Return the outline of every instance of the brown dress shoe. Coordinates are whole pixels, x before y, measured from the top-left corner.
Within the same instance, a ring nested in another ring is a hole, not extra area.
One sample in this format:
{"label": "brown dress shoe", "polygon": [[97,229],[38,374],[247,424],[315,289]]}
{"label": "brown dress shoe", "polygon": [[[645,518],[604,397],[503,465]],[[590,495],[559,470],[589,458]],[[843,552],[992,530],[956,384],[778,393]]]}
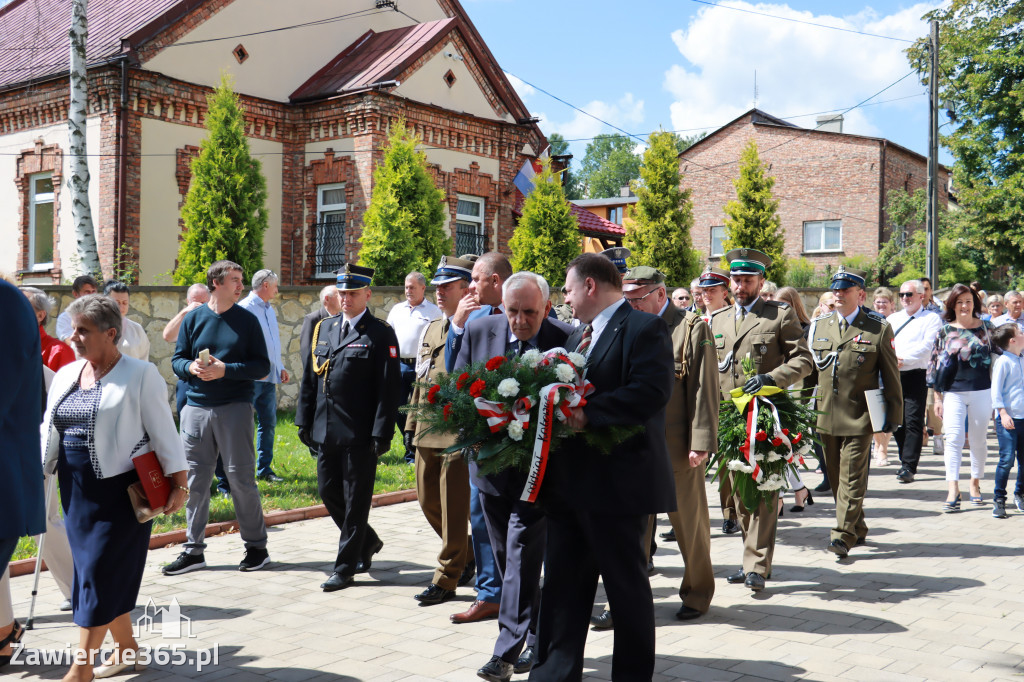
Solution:
{"label": "brown dress shoe", "polygon": [[452,614],[450,617],[451,622],[458,624],[476,622],[497,617],[499,612],[499,604],[476,600],[468,610],[460,613]]}

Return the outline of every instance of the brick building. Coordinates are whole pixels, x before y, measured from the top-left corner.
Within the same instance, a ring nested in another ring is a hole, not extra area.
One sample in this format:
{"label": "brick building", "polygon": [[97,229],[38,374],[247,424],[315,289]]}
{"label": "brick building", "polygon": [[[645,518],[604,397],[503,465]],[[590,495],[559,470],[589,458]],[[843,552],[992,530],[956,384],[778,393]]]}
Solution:
{"label": "brick building", "polygon": [[[885,139],[842,133],[842,117],[821,117],[817,129],[803,129],[754,108],[692,145],[679,156],[683,187],[691,189],[694,215],[693,246],[714,262],[721,258],[726,203],[737,198],[732,179],[739,176],[738,163],[742,150],[751,138],[756,142],[761,160],[775,180],[774,191],[785,239],[785,254],[791,258],[805,257],[819,267],[838,264],[840,258],[861,255],[874,259],[893,229],[885,215],[888,193],[897,188],[911,192],[927,184],[927,158]],[[948,204],[948,170],[940,167],[939,200],[944,205]]]}
{"label": "brick building", "polygon": [[[420,137],[438,187],[446,191],[453,252],[508,250],[516,193],[511,181],[526,158],[546,148],[546,140],[457,0],[403,0],[399,6],[380,0],[277,2],[270,0],[90,0],[88,50],[90,100],[87,127],[91,202],[104,273],[111,273],[115,249],[126,243],[138,261],[141,284],[166,283],[173,270],[181,231],[180,210],[190,183],[190,162],[203,138],[207,96],[227,72],[246,110],[247,137],[267,179],[269,227],[264,239],[265,264],[281,274],[283,284],[308,284],[326,276],[342,262],[357,257],[363,214],[372,192],[372,170],[381,159],[388,130],[401,115]],[[73,274],[74,233],[67,187],[68,30],[71,0],[14,0],[0,9],[0,188],[0,270],[20,273],[27,281],[58,282]]]}

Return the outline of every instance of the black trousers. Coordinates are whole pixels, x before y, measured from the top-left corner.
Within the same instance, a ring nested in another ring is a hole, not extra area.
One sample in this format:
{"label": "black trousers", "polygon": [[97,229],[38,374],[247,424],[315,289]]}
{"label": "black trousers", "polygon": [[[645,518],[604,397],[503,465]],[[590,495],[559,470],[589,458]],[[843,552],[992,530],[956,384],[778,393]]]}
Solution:
{"label": "black trousers", "polygon": [[[400,367],[401,372],[403,405],[407,405],[412,395],[413,385],[416,379],[415,366],[415,361],[409,362],[402,360]],[[397,424],[400,431],[404,433],[407,420],[407,412],[399,411],[397,417]]]}
{"label": "black trousers", "polygon": [[514,664],[524,647],[535,645],[540,596],[539,581],[544,558],[547,525],[543,511],[534,504],[521,501],[512,495],[493,495],[481,491],[479,495],[491,545],[502,582],[500,607],[498,620],[499,634],[492,654]]}
{"label": "black trousers", "polygon": [[904,423],[896,430],[894,435],[898,447],[900,460],[903,467],[916,474],[921,454],[925,421],[927,395],[926,370],[922,369],[900,371],[901,384],[904,400]]}
{"label": "black trousers", "polygon": [[357,563],[366,556],[366,548],[373,548],[379,541],[379,537],[368,523],[368,516],[371,505],[377,459],[373,454],[371,445],[345,447],[322,444],[318,450],[317,469],[319,494],[328,512],[340,530],[339,546],[334,569],[340,576],[353,576]]}
{"label": "black trousers", "polygon": [[603,582],[615,623],[611,679],[617,682],[650,681],[653,675],[655,660],[655,637],[653,597],[646,568],[645,532],[649,514],[624,515],[600,514],[558,506],[558,510],[548,508],[548,533],[545,563],[545,582],[542,592],[538,631],[537,662],[530,674],[529,680],[561,682],[582,679],[584,651],[599,575]]}

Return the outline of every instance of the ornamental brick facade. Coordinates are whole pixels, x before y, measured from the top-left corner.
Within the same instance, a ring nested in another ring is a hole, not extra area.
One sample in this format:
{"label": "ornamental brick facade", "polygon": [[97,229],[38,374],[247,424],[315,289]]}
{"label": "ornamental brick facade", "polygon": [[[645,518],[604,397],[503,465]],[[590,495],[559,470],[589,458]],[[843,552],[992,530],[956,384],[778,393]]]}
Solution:
{"label": "ornamental brick facade", "polygon": [[[755,109],[707,136],[680,155],[681,187],[691,189],[694,215],[693,244],[713,264],[720,257],[711,255],[712,228],[724,225],[724,205],[737,197],[732,181],[739,176],[739,156],[749,140],[754,140],[767,173],[775,178],[773,195],[779,202],[778,211],[785,234],[785,255],[790,258],[805,257],[819,267],[837,265],[841,258],[862,255],[874,259],[893,230],[885,212],[889,192],[899,188],[911,192],[927,184],[927,158],[884,139],[828,131],[799,128]],[[838,249],[806,250],[804,242],[805,225],[817,221],[841,221],[841,242]],[[948,205],[948,171],[940,166],[939,199],[943,206]]]}

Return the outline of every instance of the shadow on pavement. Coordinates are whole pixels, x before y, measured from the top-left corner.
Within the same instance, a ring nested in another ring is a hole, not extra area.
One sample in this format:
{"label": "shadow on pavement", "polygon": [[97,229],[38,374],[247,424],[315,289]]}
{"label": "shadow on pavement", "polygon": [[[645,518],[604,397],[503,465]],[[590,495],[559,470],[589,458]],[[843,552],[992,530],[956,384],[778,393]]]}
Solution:
{"label": "shadow on pavement", "polygon": [[[773,661],[751,659],[739,661],[726,661],[716,658],[700,658],[657,655],[655,666],[656,671],[652,679],[654,682],[686,680],[701,680],[732,679],[738,675],[744,679],[769,679],[781,682],[804,679],[807,671],[799,667],[780,664]],[[598,675],[584,675],[583,680],[610,679],[612,656],[584,658],[584,667],[598,670]],[[728,663],[730,667],[724,668],[722,663]]]}

